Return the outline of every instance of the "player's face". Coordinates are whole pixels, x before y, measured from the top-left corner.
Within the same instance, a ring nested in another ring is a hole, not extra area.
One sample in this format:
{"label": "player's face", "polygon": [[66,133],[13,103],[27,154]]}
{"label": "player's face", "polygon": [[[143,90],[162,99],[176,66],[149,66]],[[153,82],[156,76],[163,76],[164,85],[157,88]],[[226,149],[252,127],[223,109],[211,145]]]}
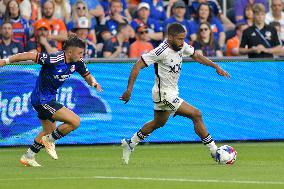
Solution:
{"label": "player's face", "polygon": [[169,35],[168,37],[168,41],[173,50],[178,51],[180,51],[182,48],[184,44],[185,36],[186,38],[186,33],[184,32],[185,33],[180,33],[174,36]]}
{"label": "player's face", "polygon": [[69,53],[70,53],[70,57],[71,61],[76,62],[83,58],[84,50],[83,48],[75,47],[71,47]]}

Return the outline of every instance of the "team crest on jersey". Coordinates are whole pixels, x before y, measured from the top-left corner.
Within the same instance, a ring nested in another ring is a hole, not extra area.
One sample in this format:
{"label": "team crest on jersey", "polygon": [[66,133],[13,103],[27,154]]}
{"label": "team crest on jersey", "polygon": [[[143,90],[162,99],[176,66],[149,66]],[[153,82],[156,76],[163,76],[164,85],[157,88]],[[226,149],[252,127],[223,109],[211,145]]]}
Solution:
{"label": "team crest on jersey", "polygon": [[41,59],[40,57],[40,61],[43,63],[45,62],[45,58],[46,60],[48,56],[46,55],[48,54],[43,53]]}
{"label": "team crest on jersey", "polygon": [[76,68],[75,65],[72,65],[70,69],[71,72],[74,72]]}

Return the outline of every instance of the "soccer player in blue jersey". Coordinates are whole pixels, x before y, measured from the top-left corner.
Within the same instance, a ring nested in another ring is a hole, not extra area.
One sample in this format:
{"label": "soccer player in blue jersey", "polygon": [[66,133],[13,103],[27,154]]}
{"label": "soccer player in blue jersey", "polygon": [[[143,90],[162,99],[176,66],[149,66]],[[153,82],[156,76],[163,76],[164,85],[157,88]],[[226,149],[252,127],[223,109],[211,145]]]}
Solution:
{"label": "soccer player in blue jersey", "polygon": [[[54,159],[58,159],[55,149],[55,141],[63,137],[72,131],[78,128],[80,124],[80,120],[79,116],[56,101],[56,96],[57,90],[64,82],[68,78],[76,71],[83,77],[90,86],[95,87],[97,91],[101,92],[102,90],[100,85],[88,70],[82,58],[86,44],[82,39],[78,38],[76,34],[73,34],[68,37],[64,44],[63,50],[52,54],[27,52],[14,55],[9,58],[4,59],[0,59],[0,66],[3,66],[12,63],[21,61],[30,60],[42,65],[42,67],[34,89],[31,96],[31,101],[32,105],[37,112],[43,129],[35,138],[34,142],[20,160],[21,163],[26,166],[38,167],[42,166],[36,162],[35,155],[39,152],[41,148],[45,147],[49,155]],[[56,121],[64,122],[56,128],[55,120]]]}
{"label": "soccer player in blue jersey", "polygon": [[229,77],[229,74],[216,64],[207,58],[195,51],[193,47],[184,42],[186,35],[186,30],[183,25],[176,23],[171,23],[167,30],[168,38],[157,47],[148,53],[142,55],[141,57],[133,67],[129,77],[127,89],[120,98],[127,103],[130,99],[134,83],[140,71],[140,70],[153,64],[155,68],[155,84],[152,90],[152,97],[155,104],[154,107],[154,119],[145,124],[139,131],[135,133],[130,140],[122,139],[123,155],[123,159],[126,164],[128,163],[130,155],[138,143],[142,141],[147,137],[155,130],[165,125],[168,119],[171,114],[182,116],[191,119],[193,122],[195,133],[200,137],[202,141],[209,149],[213,158],[215,158],[217,147],[213,139],[207,130],[203,121],[201,112],[196,108],[179,97],[178,86],[178,82],[181,70],[182,60],[182,56],[191,56],[196,61],[207,66],[214,68],[218,74],[225,77]]}

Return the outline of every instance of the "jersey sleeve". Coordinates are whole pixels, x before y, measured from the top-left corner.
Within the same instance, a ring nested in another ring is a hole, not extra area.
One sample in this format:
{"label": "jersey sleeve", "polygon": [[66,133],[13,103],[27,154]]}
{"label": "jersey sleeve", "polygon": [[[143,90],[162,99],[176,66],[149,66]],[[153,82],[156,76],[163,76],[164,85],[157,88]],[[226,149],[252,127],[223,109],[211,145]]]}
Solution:
{"label": "jersey sleeve", "polygon": [[84,61],[82,60],[81,60],[78,65],[76,71],[83,77],[85,77],[89,75],[90,73],[88,70],[88,69]]}
{"label": "jersey sleeve", "polygon": [[36,63],[41,64],[39,65],[43,65],[50,64],[50,56],[48,54],[44,53],[38,53],[36,59]]}
{"label": "jersey sleeve", "polygon": [[149,52],[142,55],[141,58],[148,67],[150,65],[156,63],[163,59],[163,51],[166,49],[163,49],[163,48],[159,46],[160,47],[158,47],[154,49]]}
{"label": "jersey sleeve", "polygon": [[184,47],[183,56],[186,57],[194,55],[195,50],[193,46],[192,48],[192,46],[187,44],[188,43],[184,43]]}

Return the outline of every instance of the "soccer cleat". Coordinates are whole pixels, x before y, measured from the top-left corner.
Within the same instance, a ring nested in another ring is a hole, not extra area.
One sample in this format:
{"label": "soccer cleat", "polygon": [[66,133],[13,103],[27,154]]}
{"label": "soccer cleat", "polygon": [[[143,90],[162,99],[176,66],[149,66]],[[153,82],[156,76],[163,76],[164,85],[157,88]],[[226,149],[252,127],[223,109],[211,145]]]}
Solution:
{"label": "soccer cleat", "polygon": [[122,140],[121,141],[121,145],[123,149],[123,154],[122,158],[125,164],[128,164],[129,158],[131,154],[131,152],[135,149],[131,147],[129,143],[130,143],[129,139],[128,141],[124,139]]}
{"label": "soccer cleat", "polygon": [[25,154],[23,155],[22,156],[20,160],[20,163],[24,165],[25,166],[38,167],[42,166],[41,165],[37,163],[34,157],[31,158],[30,156],[29,158],[27,154]]}
{"label": "soccer cleat", "polygon": [[48,136],[43,136],[41,141],[42,143],[45,147],[47,153],[55,160],[59,159],[58,158],[57,154],[55,150],[55,146],[54,142],[50,142],[47,137]]}

